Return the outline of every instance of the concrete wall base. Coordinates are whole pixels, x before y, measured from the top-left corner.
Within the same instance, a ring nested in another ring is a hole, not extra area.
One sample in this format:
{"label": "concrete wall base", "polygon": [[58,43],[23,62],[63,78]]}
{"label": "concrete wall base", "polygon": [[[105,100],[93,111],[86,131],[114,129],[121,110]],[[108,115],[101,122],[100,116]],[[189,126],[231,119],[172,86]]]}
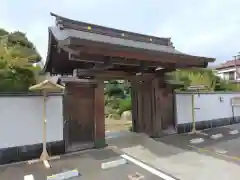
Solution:
{"label": "concrete wall base", "polygon": [[[196,129],[198,130],[202,130],[206,129],[219,127],[228,125],[240,123],[240,116],[236,117],[232,117],[217,119],[209,120],[198,122],[196,122]],[[176,128],[178,133],[184,133],[191,132],[192,128],[192,122],[189,123],[179,124],[178,124]]]}

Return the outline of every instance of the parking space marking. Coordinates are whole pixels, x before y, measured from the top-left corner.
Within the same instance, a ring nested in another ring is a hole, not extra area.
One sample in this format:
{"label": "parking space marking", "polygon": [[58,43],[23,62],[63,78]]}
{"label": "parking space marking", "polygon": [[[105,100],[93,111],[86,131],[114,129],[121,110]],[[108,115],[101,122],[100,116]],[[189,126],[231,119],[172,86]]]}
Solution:
{"label": "parking space marking", "polygon": [[191,139],[190,142],[192,144],[198,144],[204,142],[204,139],[202,138],[194,138],[196,139]]}
{"label": "parking space marking", "polygon": [[112,161],[102,163],[101,166],[102,169],[107,169],[115,167],[126,164],[127,163],[126,159],[120,159]]}
{"label": "parking space marking", "polygon": [[226,154],[228,151],[221,149],[214,149],[215,152],[221,154]]}
{"label": "parking space marking", "polygon": [[237,130],[232,130],[231,132],[230,130],[228,134],[231,135],[235,135],[239,133],[239,131]]}
{"label": "parking space marking", "polygon": [[204,132],[203,132],[198,133],[205,136],[210,136],[208,134]]}
{"label": "parking space marking", "polygon": [[141,162],[136,159],[129,156],[125,154],[122,154],[121,157],[127,160],[140,167],[159,177],[165,180],[177,180],[177,179],[170,176],[161,172],[156,169],[145,164]]}
{"label": "parking space marking", "polygon": [[47,180],[65,180],[70,179],[75,177],[80,176],[80,174],[77,169],[73,169],[75,170],[72,170],[56,174],[49,176],[47,176]]}
{"label": "parking space marking", "polygon": [[31,174],[27,175],[25,175],[24,178],[24,180],[35,180],[33,175]]}
{"label": "parking space marking", "polygon": [[199,148],[195,146],[189,145],[187,145],[193,149],[197,149],[195,150],[202,152],[200,151],[209,153],[213,154],[226,158],[233,160],[235,160],[240,161],[240,157],[235,156],[231,156],[217,152],[218,151],[214,151],[204,148]]}
{"label": "parking space marking", "polygon": [[211,135],[210,138],[216,140],[222,138],[223,136],[220,132],[219,134]]}

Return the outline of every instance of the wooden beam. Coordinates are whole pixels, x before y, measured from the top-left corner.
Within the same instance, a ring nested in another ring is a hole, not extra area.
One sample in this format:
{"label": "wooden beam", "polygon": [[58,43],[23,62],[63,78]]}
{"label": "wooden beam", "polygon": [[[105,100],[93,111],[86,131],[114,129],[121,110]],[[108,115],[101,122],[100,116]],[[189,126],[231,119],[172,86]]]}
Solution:
{"label": "wooden beam", "polygon": [[175,68],[164,68],[166,69],[157,70],[155,75],[157,76],[161,76],[165,74],[166,73],[172,72],[176,70]]}
{"label": "wooden beam", "polygon": [[98,79],[98,78],[103,79],[125,79],[129,77],[135,75],[132,73],[130,73],[122,71],[102,71],[100,72],[95,74],[95,78]]}
{"label": "wooden beam", "polygon": [[[104,60],[105,56],[97,54],[89,54],[82,52],[78,55],[70,53],[69,54],[69,60],[81,62],[86,62],[101,63],[99,64],[104,63],[105,59]],[[140,66],[141,62],[144,62],[134,59],[129,59],[121,57],[109,57],[109,61],[113,64],[129,66]],[[152,67],[158,67],[161,63],[158,62],[144,61],[145,66]],[[163,64],[168,67],[171,67],[175,64],[171,64],[165,63]]]}
{"label": "wooden beam", "polygon": [[[157,61],[159,62],[153,61],[132,59],[128,59],[123,57],[111,57],[109,56],[107,57],[100,54],[87,54],[86,52],[82,52],[79,50],[74,50],[71,48],[67,48],[71,50],[69,50],[69,60],[79,62],[91,63],[95,63],[102,64],[106,62],[106,58],[113,64],[128,66],[141,66],[141,65],[145,67],[156,67],[156,68],[160,66],[169,69],[184,68],[188,68],[193,66],[182,62],[171,63],[173,62],[167,62]],[[202,63],[197,65],[194,66],[196,67],[203,67]],[[206,63],[203,65],[206,66]],[[79,52],[78,54],[75,52]],[[65,50],[67,49],[66,47]]]}
{"label": "wooden beam", "polygon": [[69,53],[69,59],[70,61],[83,62],[87,62],[98,63],[103,64],[104,62],[104,58],[105,57],[96,55],[90,56],[89,55],[79,52],[79,55],[74,54],[70,52]]}
{"label": "wooden beam", "polygon": [[98,82],[96,80],[92,79],[80,79],[76,77],[61,77],[60,80],[61,78],[61,82],[66,83],[71,82],[75,82],[85,84],[95,84]]}
{"label": "wooden beam", "polygon": [[70,44],[71,48],[76,48],[80,50],[81,52],[85,52],[89,54],[99,54],[107,56],[116,57],[120,57],[134,59],[149,61],[153,61],[165,63],[167,62],[172,63],[176,63],[178,62],[192,65],[192,66],[201,64],[203,65],[205,61],[206,62],[210,61],[214,61],[214,59],[212,58],[199,57],[195,56],[188,55],[181,53],[175,53],[159,51],[155,51],[144,49],[140,49],[127,47],[119,45],[114,45],[106,44],[98,42],[91,42],[87,40],[83,40],[78,38],[71,38],[70,40]]}

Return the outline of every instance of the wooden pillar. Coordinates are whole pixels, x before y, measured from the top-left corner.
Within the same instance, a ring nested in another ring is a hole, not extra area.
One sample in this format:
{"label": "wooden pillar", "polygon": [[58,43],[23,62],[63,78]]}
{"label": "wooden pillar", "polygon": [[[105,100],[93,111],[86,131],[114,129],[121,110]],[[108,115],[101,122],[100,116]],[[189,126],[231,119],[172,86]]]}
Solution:
{"label": "wooden pillar", "polygon": [[132,102],[133,126],[134,124],[133,129],[135,132],[143,132],[151,136],[153,132],[152,133],[153,125],[153,118],[156,116],[151,113],[153,113],[153,109],[155,108],[153,103],[154,97],[152,96],[153,92],[152,83],[152,77],[141,77],[141,79],[136,79],[136,80],[132,82]]}
{"label": "wooden pillar", "polygon": [[133,132],[137,132],[138,128],[137,125],[138,115],[137,117],[138,111],[137,113],[138,109],[138,105],[137,92],[136,81],[131,81],[131,95],[132,111],[132,130]]}
{"label": "wooden pillar", "polygon": [[168,86],[164,81],[164,77],[162,76],[157,78],[156,77],[154,84],[153,84],[155,91],[153,98],[154,98],[155,109],[153,113],[155,116],[153,123],[153,127],[152,131],[154,135],[152,136],[157,137],[161,137],[159,136],[163,135],[163,130],[174,127],[174,104],[173,93],[173,89]]}
{"label": "wooden pillar", "polygon": [[164,75],[159,77],[151,78],[147,79],[141,82],[136,80],[132,82],[132,100],[133,128],[134,132],[142,132],[147,134],[152,137],[159,137],[163,135],[163,130],[171,126],[174,126],[174,114],[173,93],[172,89],[167,87],[164,79]]}
{"label": "wooden pillar", "polygon": [[105,124],[104,107],[104,81],[102,80],[97,80],[97,85],[94,91],[94,101],[95,127],[95,138],[94,143],[95,141],[95,146],[98,148],[102,148],[106,146],[105,137]]}

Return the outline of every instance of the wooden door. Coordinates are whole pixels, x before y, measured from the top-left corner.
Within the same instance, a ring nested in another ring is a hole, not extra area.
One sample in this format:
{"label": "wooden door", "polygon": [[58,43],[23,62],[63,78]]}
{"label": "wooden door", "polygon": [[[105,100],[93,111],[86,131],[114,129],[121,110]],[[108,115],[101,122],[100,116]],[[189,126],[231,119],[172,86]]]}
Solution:
{"label": "wooden door", "polygon": [[94,136],[94,88],[90,87],[72,87],[68,89],[68,90],[65,97],[66,98],[65,103],[65,111],[66,111],[65,115],[67,131],[67,141],[68,145],[67,149],[69,149],[69,151],[83,149],[93,146]]}
{"label": "wooden door", "polygon": [[151,81],[149,80],[150,81],[137,82],[133,82],[132,85],[132,109],[133,119],[134,131],[137,132],[143,132],[147,134],[151,134],[152,128],[152,92]]}
{"label": "wooden door", "polygon": [[175,123],[174,122],[174,100],[173,91],[170,89],[165,88],[158,90],[161,91],[160,104],[161,109],[162,107],[162,129],[168,129],[170,127],[174,127]]}

